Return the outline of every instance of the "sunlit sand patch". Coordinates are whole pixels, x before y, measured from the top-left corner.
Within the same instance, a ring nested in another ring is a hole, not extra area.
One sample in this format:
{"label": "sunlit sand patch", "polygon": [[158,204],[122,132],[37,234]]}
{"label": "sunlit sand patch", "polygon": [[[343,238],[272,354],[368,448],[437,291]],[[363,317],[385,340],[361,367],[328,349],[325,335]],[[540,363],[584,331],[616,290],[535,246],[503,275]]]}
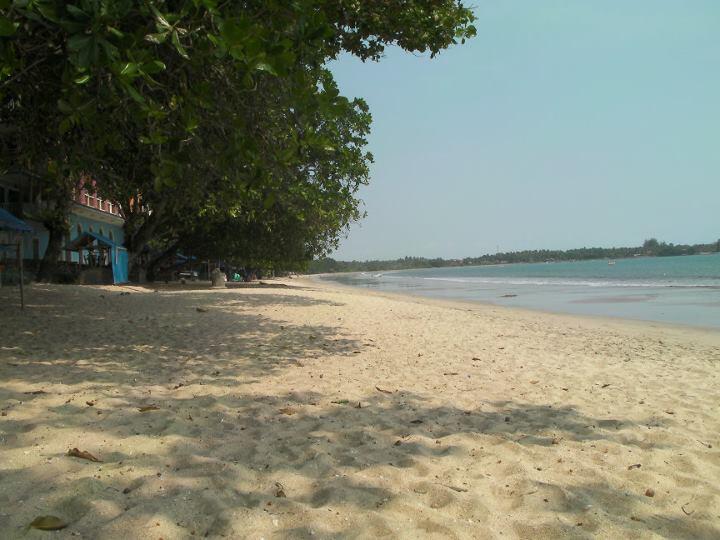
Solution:
{"label": "sunlit sand patch", "polygon": [[[718,471],[717,363],[720,359],[718,333],[608,321],[454,305],[345,291],[309,284],[300,289],[210,291],[177,289],[149,294],[140,286],[121,298],[112,287],[30,287],[43,316],[2,319],[4,345],[0,349],[0,527],[16,537],[38,515],[57,515],[69,524],[57,535],[97,537],[292,537],[355,536],[490,538],[647,536],[709,538],[720,537]],[[100,462],[66,455],[74,447]]]}

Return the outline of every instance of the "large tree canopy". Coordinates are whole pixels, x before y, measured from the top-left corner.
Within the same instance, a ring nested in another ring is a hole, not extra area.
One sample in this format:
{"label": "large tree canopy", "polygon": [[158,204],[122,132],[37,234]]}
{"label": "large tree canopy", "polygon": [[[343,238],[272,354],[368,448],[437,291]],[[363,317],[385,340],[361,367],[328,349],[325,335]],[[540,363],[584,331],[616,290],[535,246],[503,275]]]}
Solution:
{"label": "large tree canopy", "polygon": [[168,246],[185,244],[201,230],[227,240],[218,249],[250,250],[248,241],[233,241],[233,235],[249,231],[273,248],[263,247],[264,254],[284,252],[308,259],[334,246],[341,231],[359,215],[356,189],[367,181],[370,156],[364,150],[371,117],[363,100],[342,97],[325,63],[346,51],[365,60],[379,60],[388,44],[433,55],[450,45],[474,35],[472,12],[456,0],[273,0],[242,1],[194,0],[77,0],[73,3],[50,0],[0,0],[0,108],[3,143],[2,166],[23,168],[44,177],[54,219],[45,219],[52,236],[60,237],[68,212],[61,202],[82,173],[94,176],[105,195],[121,203],[127,221],[126,242],[134,259],[152,238],[163,238]]}

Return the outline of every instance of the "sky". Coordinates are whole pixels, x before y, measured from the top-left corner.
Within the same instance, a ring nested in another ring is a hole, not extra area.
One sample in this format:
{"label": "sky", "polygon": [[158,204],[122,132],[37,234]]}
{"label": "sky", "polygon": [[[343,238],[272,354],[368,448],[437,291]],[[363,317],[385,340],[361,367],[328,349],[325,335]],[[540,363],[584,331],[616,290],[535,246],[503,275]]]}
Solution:
{"label": "sky", "polygon": [[379,63],[364,63],[347,55],[330,65],[344,96],[365,98],[374,118],[368,148],[375,156],[370,183],[359,192],[368,216],[355,226],[332,257],[343,260],[417,256],[453,258],[524,249],[565,249],[587,246],[634,246],[651,237],[674,243],[711,242],[720,236],[720,2],[716,0],[474,0],[478,37],[431,58],[391,48]]}

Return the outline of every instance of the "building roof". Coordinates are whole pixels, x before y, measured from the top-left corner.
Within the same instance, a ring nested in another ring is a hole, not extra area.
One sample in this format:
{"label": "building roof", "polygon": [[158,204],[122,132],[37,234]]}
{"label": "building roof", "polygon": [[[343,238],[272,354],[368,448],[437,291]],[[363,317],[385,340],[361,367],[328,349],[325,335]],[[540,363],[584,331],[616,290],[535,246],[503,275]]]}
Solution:
{"label": "building roof", "polygon": [[16,232],[26,233],[33,232],[33,228],[23,221],[4,209],[0,208],[0,230],[8,230]]}

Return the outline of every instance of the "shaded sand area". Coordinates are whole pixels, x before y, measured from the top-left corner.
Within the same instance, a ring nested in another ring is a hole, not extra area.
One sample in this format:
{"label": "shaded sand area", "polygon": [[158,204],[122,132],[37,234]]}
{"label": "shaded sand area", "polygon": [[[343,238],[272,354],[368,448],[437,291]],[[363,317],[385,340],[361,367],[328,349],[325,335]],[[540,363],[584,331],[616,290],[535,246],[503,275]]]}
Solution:
{"label": "shaded sand area", "polygon": [[[295,288],[212,290],[32,286],[25,314],[15,308],[17,290],[0,288],[0,537],[5,538],[386,538],[720,538],[720,332],[581,318],[369,294],[294,279]],[[57,533],[24,528],[39,515],[56,515],[69,525]],[[94,455],[100,463],[66,455],[72,447]]]}

